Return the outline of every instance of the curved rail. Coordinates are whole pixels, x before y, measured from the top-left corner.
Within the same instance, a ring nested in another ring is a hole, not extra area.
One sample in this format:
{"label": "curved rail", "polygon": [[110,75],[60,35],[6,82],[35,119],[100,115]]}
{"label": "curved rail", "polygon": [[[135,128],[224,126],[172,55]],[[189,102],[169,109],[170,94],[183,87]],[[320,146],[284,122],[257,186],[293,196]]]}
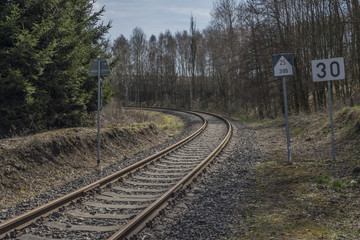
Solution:
{"label": "curved rail", "polygon": [[203,125],[195,132],[184,139],[165,149],[155,154],[136,163],[121,170],[106,177],[91,184],[52,201],[7,221],[0,223],[0,238],[6,237],[6,234],[16,229],[22,228],[28,226],[35,220],[43,216],[46,216],[50,214],[61,207],[68,204],[82,196],[87,192],[101,188],[110,183],[115,181],[121,177],[148,163],[157,159],[171,152],[197,136],[206,128],[207,124],[206,120],[202,116],[198,114],[193,112],[188,112],[199,117],[203,121]]}
{"label": "curved rail", "polygon": [[137,232],[144,226],[146,221],[148,221],[148,218],[154,215],[155,211],[161,208],[176,192],[190,184],[192,179],[194,179],[210,162],[226,145],[229,141],[232,135],[232,126],[230,122],[226,119],[214,114],[205,113],[211,115],[212,115],[222,120],[226,123],[228,130],[226,136],[216,149],[212,152],[194,169],[164,194],[155,201],[129,222],[121,229],[110,237],[109,240],[121,239],[125,239],[125,238],[135,234]]}

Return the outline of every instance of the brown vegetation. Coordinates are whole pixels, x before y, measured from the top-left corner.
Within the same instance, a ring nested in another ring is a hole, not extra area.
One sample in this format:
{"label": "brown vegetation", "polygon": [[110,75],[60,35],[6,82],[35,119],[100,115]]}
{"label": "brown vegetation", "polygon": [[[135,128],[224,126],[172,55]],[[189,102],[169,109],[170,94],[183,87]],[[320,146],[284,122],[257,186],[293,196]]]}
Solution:
{"label": "brown vegetation", "polygon": [[[40,193],[63,185],[98,169],[97,164],[97,128],[72,128],[70,129],[62,129],[29,136],[4,139],[0,140],[0,208],[18,203],[23,200],[29,199]],[[167,140],[169,136],[176,134],[183,125],[180,119],[164,114],[131,110],[127,111],[116,111],[109,107],[104,110],[103,125],[101,132],[101,168],[115,163]]]}
{"label": "brown vegetation", "polygon": [[360,165],[360,137],[357,126],[360,120],[360,107],[342,109],[335,114],[335,128],[336,162],[332,162],[329,116],[325,112],[319,115],[301,115],[290,119],[290,127],[292,144],[293,160],[293,165],[287,165],[286,137],[283,120],[271,121],[264,121],[252,124],[258,131],[262,149],[266,157],[262,161],[257,163],[255,172],[256,176],[255,189],[249,190],[249,202],[247,206],[250,213],[246,221],[247,230],[241,239],[360,239],[360,174],[358,170]]}
{"label": "brown vegetation", "polygon": [[148,38],[139,27],[135,28],[129,40],[120,35],[115,41],[112,47],[114,58],[118,60],[114,70],[113,84],[119,98],[127,104],[135,105],[184,107],[235,114],[239,116],[266,118],[276,118],[282,115],[283,107],[282,82],[273,77],[271,58],[273,54],[294,53],[295,77],[287,77],[288,103],[290,113],[315,112],[327,106],[327,83],[313,83],[312,78],[311,61],[317,59],[345,57],[346,80],[332,81],[333,102],[351,106],[359,104],[358,93],[360,86],[360,73],[359,68],[360,48],[358,39],[360,35],[359,21],[360,9],[358,1],[348,0],[249,0],[245,1],[233,0],[216,0],[211,14],[211,22],[206,29],[198,30],[191,17],[189,30],[172,34],[169,30],[157,36],[152,35]]}

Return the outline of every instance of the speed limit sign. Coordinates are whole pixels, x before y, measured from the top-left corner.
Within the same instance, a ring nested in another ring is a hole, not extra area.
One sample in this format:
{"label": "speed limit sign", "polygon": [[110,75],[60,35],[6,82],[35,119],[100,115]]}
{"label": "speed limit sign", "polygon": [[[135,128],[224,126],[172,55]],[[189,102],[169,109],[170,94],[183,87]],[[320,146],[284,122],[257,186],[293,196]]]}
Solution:
{"label": "speed limit sign", "polygon": [[325,81],[338,80],[345,79],[345,75],[344,60],[342,57],[338,58],[325,59],[317,60],[313,60],[312,63],[312,67],[313,81],[316,82]]}
{"label": "speed limit sign", "polygon": [[331,95],[332,91],[331,85],[330,81],[334,80],[338,80],[345,79],[344,59],[341,56],[340,58],[336,58],[317,60],[312,60],[312,67],[313,81],[316,82],[324,81],[328,81],[329,105],[330,119],[331,127],[332,145],[332,149],[333,159],[335,162],[335,150],[334,131],[333,120]]}

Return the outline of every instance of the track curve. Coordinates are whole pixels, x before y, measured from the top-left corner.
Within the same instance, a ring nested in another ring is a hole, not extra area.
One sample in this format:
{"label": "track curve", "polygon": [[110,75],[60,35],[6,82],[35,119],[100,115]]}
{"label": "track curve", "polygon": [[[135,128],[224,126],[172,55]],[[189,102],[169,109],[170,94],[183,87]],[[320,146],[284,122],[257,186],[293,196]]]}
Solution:
{"label": "track curve", "polygon": [[[145,222],[170,200],[172,195],[178,190],[185,187],[209,162],[224,147],[231,136],[231,124],[226,120],[217,116],[198,112],[199,117],[204,118],[204,125],[187,139],[144,160],[106,178],[73,193],[69,206],[63,207],[59,205],[50,211],[55,211],[49,217],[41,219],[22,230],[19,235],[10,235],[19,239],[85,239],[122,239],[133,234],[144,226]],[[5,225],[13,220],[0,224],[0,232]],[[72,201],[77,198],[77,202]],[[60,211],[55,210],[60,207]],[[45,213],[41,213],[38,217]]]}

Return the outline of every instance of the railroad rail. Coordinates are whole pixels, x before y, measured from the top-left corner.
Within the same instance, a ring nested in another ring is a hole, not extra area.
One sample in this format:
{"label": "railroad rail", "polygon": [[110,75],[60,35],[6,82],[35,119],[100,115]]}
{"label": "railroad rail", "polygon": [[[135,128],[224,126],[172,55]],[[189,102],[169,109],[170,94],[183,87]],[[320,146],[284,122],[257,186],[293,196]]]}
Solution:
{"label": "railroad rail", "polygon": [[[83,237],[103,239],[124,239],[133,235],[143,228],[148,221],[158,214],[159,210],[166,206],[174,195],[188,185],[226,145],[232,135],[232,127],[229,121],[219,116],[211,114],[188,112],[197,116],[202,120],[203,124],[199,129],[186,138],[154,155],[140,161],[109,176],[71,193],[12,219],[0,224],[0,238],[5,237],[21,239],[71,238],[76,239]],[[14,233],[14,229],[22,229],[30,225],[18,235]],[[39,218],[39,224],[33,224]],[[85,234],[91,232],[90,237]]]}

